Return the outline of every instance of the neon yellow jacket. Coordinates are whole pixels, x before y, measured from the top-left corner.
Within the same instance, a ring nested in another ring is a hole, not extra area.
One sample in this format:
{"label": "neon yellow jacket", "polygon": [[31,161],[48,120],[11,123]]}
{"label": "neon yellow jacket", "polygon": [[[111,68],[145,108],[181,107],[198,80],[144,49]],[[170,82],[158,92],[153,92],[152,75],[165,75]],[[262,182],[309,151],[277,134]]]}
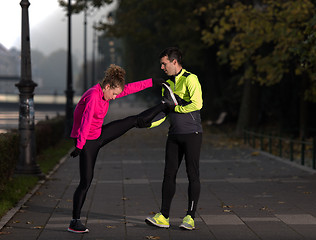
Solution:
{"label": "neon yellow jacket", "polygon": [[[170,123],[169,134],[184,134],[196,132],[202,132],[202,127],[201,123],[200,110],[203,105],[202,93],[201,86],[196,75],[189,72],[184,69],[182,69],[179,74],[172,79],[168,79],[167,81],[174,93],[178,95],[182,99],[182,103],[175,107],[174,111],[169,113],[168,116]],[[160,119],[152,123],[151,127],[155,127],[161,124],[165,120],[167,116],[160,116]]]}

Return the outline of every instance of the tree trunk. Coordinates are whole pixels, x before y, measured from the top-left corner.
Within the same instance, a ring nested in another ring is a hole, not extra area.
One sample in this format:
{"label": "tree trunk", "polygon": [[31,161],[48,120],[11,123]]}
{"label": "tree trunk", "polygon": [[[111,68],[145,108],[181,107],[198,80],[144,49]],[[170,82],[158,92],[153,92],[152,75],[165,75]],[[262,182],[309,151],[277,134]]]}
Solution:
{"label": "tree trunk", "polygon": [[308,111],[308,104],[304,99],[304,94],[307,87],[307,82],[306,78],[304,78],[301,80],[301,84],[300,101],[300,109],[299,114],[300,112],[299,124],[299,128],[300,138],[305,138],[306,136],[307,127]]}
{"label": "tree trunk", "polygon": [[258,85],[256,83],[252,83],[250,79],[246,79],[248,80],[245,80],[242,98],[238,118],[236,129],[236,134],[238,135],[242,134],[243,130],[246,128],[253,127],[257,127],[258,121],[258,102],[260,97],[259,92],[260,94],[260,89]]}

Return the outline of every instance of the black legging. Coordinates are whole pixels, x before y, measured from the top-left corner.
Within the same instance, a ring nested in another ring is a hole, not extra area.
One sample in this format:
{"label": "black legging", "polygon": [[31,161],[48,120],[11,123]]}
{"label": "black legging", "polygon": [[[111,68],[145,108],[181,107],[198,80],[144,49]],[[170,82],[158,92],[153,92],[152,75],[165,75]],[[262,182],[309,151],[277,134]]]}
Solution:
{"label": "black legging", "polygon": [[184,155],[185,158],[186,170],[189,182],[188,191],[188,208],[187,215],[191,215],[194,219],[200,192],[199,164],[201,142],[202,144],[202,133],[193,133],[191,134],[183,134],[169,135],[167,140],[166,147],[165,166],[164,173],[164,177],[162,187],[162,197],[161,212],[167,219],[169,216],[170,208],[172,200],[174,196],[176,189],[176,176]]}
{"label": "black legging", "polygon": [[146,123],[150,122],[157,114],[166,109],[166,105],[162,103],[158,105],[147,110],[137,115],[114,121],[102,126],[101,134],[98,139],[92,140],[87,140],[80,154],[80,182],[74,194],[73,201],[73,219],[80,219],[80,215],[82,207],[86,198],[86,195],[91,184],[93,177],[95,164],[99,150],[103,146],[119,137],[134,127],[138,127],[139,122]]}

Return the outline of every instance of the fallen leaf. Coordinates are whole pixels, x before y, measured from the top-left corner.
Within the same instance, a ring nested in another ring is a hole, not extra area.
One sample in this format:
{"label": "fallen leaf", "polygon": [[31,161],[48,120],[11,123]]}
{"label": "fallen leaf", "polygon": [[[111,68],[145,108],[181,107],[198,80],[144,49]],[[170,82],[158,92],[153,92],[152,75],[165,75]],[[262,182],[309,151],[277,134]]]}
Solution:
{"label": "fallen leaf", "polygon": [[311,194],[313,192],[311,192],[310,192],[307,191],[302,193],[306,194]]}
{"label": "fallen leaf", "polygon": [[32,222],[31,221],[27,221],[26,224],[32,224]]}
{"label": "fallen leaf", "polygon": [[129,199],[125,197],[124,197],[121,199],[124,201]]}
{"label": "fallen leaf", "polygon": [[258,156],[260,153],[256,151],[257,152],[253,152],[252,151],[251,156]]}
{"label": "fallen leaf", "polygon": [[112,226],[108,225],[110,226],[106,226],[106,228],[111,229],[117,228],[115,227],[117,226]]}
{"label": "fallen leaf", "polygon": [[10,234],[10,232],[0,232],[0,235],[6,235]]}
{"label": "fallen leaf", "polygon": [[43,229],[45,227],[41,226],[36,226],[32,227],[32,229]]}
{"label": "fallen leaf", "polygon": [[224,209],[226,210],[223,210],[223,212],[230,212],[232,211],[228,209]]}
{"label": "fallen leaf", "polygon": [[233,205],[223,205],[222,208],[233,208]]}
{"label": "fallen leaf", "polygon": [[267,208],[269,207],[263,207],[259,209],[259,210],[263,211],[267,211],[272,212],[274,210]]}
{"label": "fallen leaf", "polygon": [[156,240],[161,238],[158,236],[146,236],[146,239],[155,239]]}

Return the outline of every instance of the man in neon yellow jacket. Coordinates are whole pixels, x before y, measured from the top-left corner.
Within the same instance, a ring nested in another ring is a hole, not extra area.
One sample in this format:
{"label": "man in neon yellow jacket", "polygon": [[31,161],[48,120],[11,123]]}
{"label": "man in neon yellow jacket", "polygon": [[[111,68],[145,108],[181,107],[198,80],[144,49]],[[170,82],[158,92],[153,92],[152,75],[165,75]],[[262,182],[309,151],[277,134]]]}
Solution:
{"label": "man in neon yellow jacket", "polygon": [[[169,119],[170,124],[166,146],[166,154],[164,176],[162,188],[162,198],[161,211],[154,216],[146,218],[146,222],[154,226],[167,228],[170,226],[169,221],[169,215],[171,203],[176,190],[176,176],[183,157],[185,158],[186,169],[189,181],[188,194],[188,210],[180,227],[184,229],[191,230],[195,228],[194,222],[195,214],[200,193],[199,165],[200,151],[202,140],[202,129],[200,111],[203,105],[201,86],[196,75],[185,70],[182,66],[182,54],[178,48],[171,47],[164,50],[160,55],[160,59],[161,69],[170,77],[167,81],[172,91],[176,97],[175,107],[152,123],[150,127],[154,127],[160,125],[165,119]],[[163,95],[167,94],[163,90]]]}

